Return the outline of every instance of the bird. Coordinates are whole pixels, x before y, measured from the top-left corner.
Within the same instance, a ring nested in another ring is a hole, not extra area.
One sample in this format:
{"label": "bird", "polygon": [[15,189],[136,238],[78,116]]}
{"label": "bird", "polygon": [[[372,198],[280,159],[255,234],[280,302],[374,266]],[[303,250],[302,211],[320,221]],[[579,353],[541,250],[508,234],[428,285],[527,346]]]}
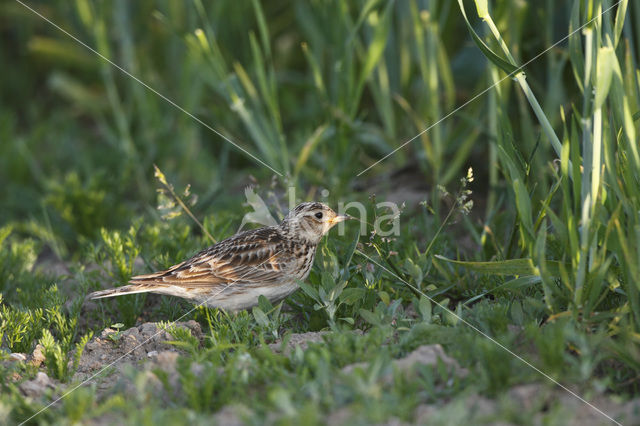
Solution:
{"label": "bird", "polygon": [[87,299],[98,299],[140,293],[153,293],[181,297],[193,303],[232,312],[248,309],[257,305],[260,296],[264,296],[272,303],[280,301],[298,289],[298,281],[304,281],[308,276],[312,267],[318,245],[323,237],[336,224],[352,218],[347,215],[339,215],[325,204],[317,202],[303,202],[290,211],[279,224],[241,232],[200,251],[192,257],[165,270],[132,277],[128,285],[92,292]]}

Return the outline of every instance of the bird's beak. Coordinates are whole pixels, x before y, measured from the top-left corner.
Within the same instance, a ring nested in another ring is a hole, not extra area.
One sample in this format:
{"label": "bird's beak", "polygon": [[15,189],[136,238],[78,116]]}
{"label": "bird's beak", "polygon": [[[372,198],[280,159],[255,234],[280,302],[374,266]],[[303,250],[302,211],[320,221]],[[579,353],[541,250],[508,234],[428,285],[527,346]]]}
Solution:
{"label": "bird's beak", "polygon": [[350,219],[354,218],[348,215],[338,215],[329,221],[332,226],[340,222],[342,222],[349,219]]}

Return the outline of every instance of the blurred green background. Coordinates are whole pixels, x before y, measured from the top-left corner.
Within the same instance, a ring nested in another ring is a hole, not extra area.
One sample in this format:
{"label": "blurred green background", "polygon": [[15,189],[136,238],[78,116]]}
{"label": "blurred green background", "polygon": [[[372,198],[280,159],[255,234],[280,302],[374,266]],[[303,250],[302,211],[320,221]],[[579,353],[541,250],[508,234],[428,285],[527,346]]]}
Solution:
{"label": "blurred green background", "polygon": [[[343,198],[355,190],[367,192],[374,176],[386,176],[407,167],[427,190],[463,177],[468,166],[475,166],[477,190],[485,197],[498,181],[489,182],[489,174],[498,164],[489,158],[488,99],[486,94],[358,178],[357,174],[493,83],[487,61],[472,42],[455,2],[313,1],[275,1],[271,2],[73,1],[27,3],[46,17],[283,174],[278,184],[331,189],[333,196]],[[86,236],[102,226],[127,224],[123,208],[139,211],[154,202],[153,162],[180,185],[191,184],[200,197],[199,210],[214,211],[252,175],[264,185],[275,174],[18,3],[8,1],[1,5],[3,81],[0,88],[2,146],[0,171],[3,182],[1,221],[26,218],[49,221]],[[529,59],[565,34],[572,2],[496,2],[497,25],[508,28],[504,36],[518,62]],[[578,90],[567,65],[566,42],[527,67],[527,77],[552,122],[558,124],[559,107],[571,100]],[[513,133],[522,152],[529,155],[537,147],[533,161],[540,170],[551,157],[548,143],[537,144],[541,133],[520,92],[505,95],[505,114],[515,117]],[[68,198],[79,198],[69,207]]]}

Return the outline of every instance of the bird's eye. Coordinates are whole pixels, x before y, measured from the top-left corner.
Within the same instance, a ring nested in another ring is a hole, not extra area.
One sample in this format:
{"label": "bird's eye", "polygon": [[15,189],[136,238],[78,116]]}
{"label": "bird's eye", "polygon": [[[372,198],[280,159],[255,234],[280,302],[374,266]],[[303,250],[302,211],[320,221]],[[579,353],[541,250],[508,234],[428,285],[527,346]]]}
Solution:
{"label": "bird's eye", "polygon": [[323,215],[323,213],[321,212],[319,212],[315,214],[315,217],[319,219],[322,219]]}

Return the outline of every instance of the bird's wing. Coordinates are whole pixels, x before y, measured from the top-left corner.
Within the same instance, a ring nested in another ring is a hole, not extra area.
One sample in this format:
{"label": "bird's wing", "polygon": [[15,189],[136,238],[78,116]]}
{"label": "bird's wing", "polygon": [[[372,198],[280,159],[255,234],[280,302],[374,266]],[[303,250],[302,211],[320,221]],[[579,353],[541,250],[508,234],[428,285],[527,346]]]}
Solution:
{"label": "bird's wing", "polygon": [[161,272],[133,277],[131,282],[137,284],[148,283],[183,286],[191,288],[222,285],[234,282],[243,283],[259,283],[267,285],[281,280],[283,275],[288,275],[295,268],[296,260],[288,245],[277,232],[271,228],[263,228],[259,230],[242,233],[221,242],[197,254],[190,259]]}

